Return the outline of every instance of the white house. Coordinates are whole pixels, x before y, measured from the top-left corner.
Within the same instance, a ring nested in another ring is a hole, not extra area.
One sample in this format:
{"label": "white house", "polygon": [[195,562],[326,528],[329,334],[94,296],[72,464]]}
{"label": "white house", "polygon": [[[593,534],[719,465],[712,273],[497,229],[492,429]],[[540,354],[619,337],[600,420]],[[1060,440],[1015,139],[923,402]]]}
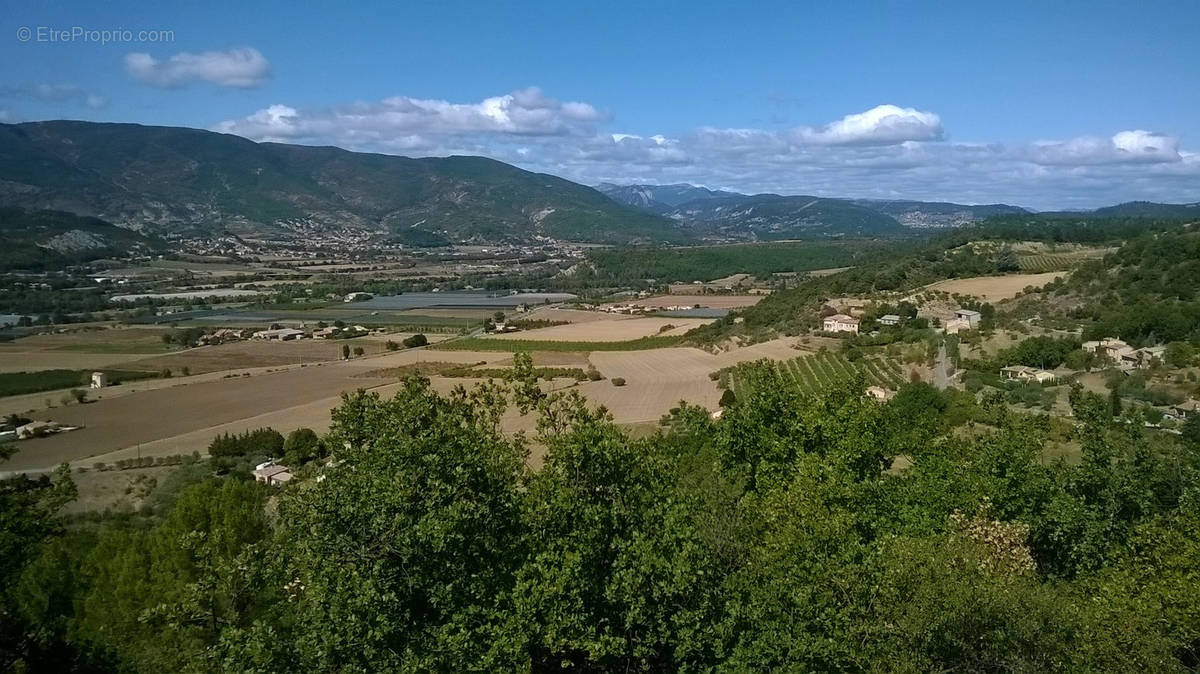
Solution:
{"label": "white house", "polygon": [[100,389],[108,386],[107,374],[101,371],[92,372],[90,387],[93,389]]}
{"label": "white house", "polygon": [[900,315],[888,314],[879,317],[877,320],[879,324],[890,326],[898,325],[901,321]]}
{"label": "white house", "polygon": [[823,319],[823,331],[836,333],[843,332],[858,334],[860,322],[857,318],[844,314],[834,314]]}
{"label": "white house", "polygon": [[889,401],[896,393],[882,387],[873,385],[867,388],[865,392],[867,396],[876,400],[883,402]]}
{"label": "white house", "polygon": [[981,321],[981,314],[977,311],[966,309],[959,309],[955,311],[955,319],[966,322],[969,328],[973,329],[977,327]]}
{"label": "white house", "polygon": [[1021,365],[1001,368],[1000,373],[1002,378],[1007,380],[1022,381],[1029,381],[1041,384],[1053,382],[1057,378],[1054,374],[1048,371]]}
{"label": "white house", "polygon": [[275,461],[268,461],[257,466],[253,472],[256,481],[274,486],[280,486],[286,484],[292,480],[293,476],[289,469],[285,466],[273,463]]}

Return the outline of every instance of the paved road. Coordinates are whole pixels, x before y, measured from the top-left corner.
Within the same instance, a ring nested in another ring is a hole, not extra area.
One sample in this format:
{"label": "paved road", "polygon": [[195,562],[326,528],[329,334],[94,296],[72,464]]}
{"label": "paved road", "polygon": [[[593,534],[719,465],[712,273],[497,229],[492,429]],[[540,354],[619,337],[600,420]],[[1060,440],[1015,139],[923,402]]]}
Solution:
{"label": "paved road", "polygon": [[951,366],[948,359],[945,344],[941,343],[933,368],[933,384],[940,390],[944,390],[949,387],[949,374]]}

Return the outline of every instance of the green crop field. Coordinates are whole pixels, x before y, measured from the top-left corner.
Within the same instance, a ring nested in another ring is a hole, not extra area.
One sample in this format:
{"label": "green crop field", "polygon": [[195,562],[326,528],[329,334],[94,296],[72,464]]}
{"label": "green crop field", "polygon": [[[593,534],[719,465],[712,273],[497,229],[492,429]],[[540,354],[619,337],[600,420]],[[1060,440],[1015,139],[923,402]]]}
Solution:
{"label": "green crop field", "polygon": [[[805,392],[817,392],[850,380],[861,373],[867,385],[875,385],[894,390],[904,383],[905,377],[898,363],[890,359],[871,357],[852,362],[840,354],[832,353],[821,353],[810,356],[804,356],[775,363],[776,370],[786,379]],[[742,368],[734,368],[729,381],[736,394],[747,386]]]}

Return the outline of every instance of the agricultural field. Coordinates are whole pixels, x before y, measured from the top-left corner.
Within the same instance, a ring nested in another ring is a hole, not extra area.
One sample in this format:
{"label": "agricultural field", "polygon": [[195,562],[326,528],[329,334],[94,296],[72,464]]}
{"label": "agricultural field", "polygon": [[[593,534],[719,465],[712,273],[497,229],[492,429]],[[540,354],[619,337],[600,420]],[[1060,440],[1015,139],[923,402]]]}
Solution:
{"label": "agricultural field", "polygon": [[1060,252],[1052,252],[1033,254],[1023,254],[1018,256],[1019,268],[1024,272],[1043,272],[1068,270],[1087,260],[1098,259],[1115,250],[1114,248],[1092,248]]}
{"label": "agricultural field", "polygon": [[[868,357],[856,362],[850,361],[839,353],[824,352],[777,362],[775,368],[783,377],[805,392],[814,393],[851,380],[861,374],[868,385],[875,385],[892,390],[898,389],[905,381],[904,373],[899,364],[892,360],[878,357]],[[743,370],[735,367],[730,378],[730,385],[735,394],[744,391],[747,386]]]}
{"label": "agricultural field", "polygon": [[647,318],[626,318],[619,320],[583,322],[521,331],[517,333],[507,333],[488,336],[483,339],[534,341],[576,342],[624,342],[654,336],[678,336],[712,321],[706,319],[645,317]]}
{"label": "agricultural field", "polygon": [[689,306],[699,305],[704,308],[723,309],[736,309],[754,305],[763,299],[764,295],[734,295],[712,294],[670,294],[629,300],[630,303],[651,308],[660,308],[670,306]]}
{"label": "agricultural field", "polygon": [[167,352],[169,348],[161,339],[164,330],[151,328],[104,328],[55,333],[36,334],[0,344],[0,373],[32,371],[48,369],[101,369],[121,366],[127,363]]}
{"label": "agricultural field", "polygon": [[[365,356],[386,352],[385,342],[362,337],[354,339],[317,340],[309,339],[281,342],[276,341],[246,340],[213,346],[199,347],[137,361],[127,366],[141,369],[158,370],[169,369],[176,373],[182,372],[185,367],[193,374],[248,368],[271,367],[340,360],[343,345],[364,350]],[[388,337],[399,342],[400,336]]]}
{"label": "agricultural field", "polygon": [[974,277],[943,280],[926,286],[918,292],[935,291],[974,297],[986,302],[997,302],[1012,298],[1028,287],[1038,288],[1065,275],[1066,272],[1057,271],[1052,272]]}

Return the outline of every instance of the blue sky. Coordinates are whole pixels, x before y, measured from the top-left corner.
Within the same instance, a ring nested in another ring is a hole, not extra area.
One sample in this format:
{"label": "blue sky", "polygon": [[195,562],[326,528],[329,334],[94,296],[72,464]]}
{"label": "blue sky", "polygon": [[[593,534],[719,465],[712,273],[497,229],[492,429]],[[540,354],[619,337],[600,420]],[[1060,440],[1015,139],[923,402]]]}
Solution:
{"label": "blue sky", "polygon": [[[1016,203],[1037,208],[1090,207],[1130,199],[1200,201],[1200,60],[1193,49],[1200,2],[790,3],[645,2],[99,3],[1,0],[0,122],[66,118],[188,126],[231,132],[257,140],[320,144],[405,155],[482,154],[584,182],[690,182],[740,191]],[[71,32],[77,26],[85,33],[54,41],[49,29]],[[167,39],[142,39],[141,31],[170,31]],[[103,30],[119,32],[102,45]]]}

